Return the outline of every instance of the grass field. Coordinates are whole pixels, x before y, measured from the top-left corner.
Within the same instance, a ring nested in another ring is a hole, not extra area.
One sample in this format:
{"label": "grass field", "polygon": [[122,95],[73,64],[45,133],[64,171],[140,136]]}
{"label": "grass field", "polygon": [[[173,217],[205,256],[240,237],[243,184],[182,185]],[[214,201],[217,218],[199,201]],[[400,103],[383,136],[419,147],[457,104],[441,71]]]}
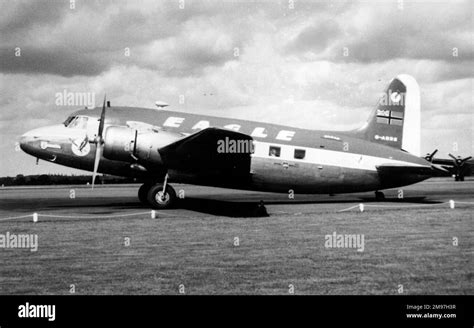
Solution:
{"label": "grass field", "polygon": [[[179,286],[183,285],[185,294],[288,294],[290,285],[294,285],[294,294],[397,294],[402,284],[404,294],[473,294],[473,256],[474,230],[472,208],[459,206],[456,210],[427,208],[393,209],[372,209],[363,213],[353,211],[338,213],[333,210],[316,210],[318,205],[296,206],[291,214],[274,210],[279,206],[269,207],[270,217],[238,218],[205,215],[201,216],[185,215],[160,212],[157,219],[151,219],[148,214],[124,218],[94,219],[76,219],[42,218],[35,224],[28,220],[0,222],[0,232],[38,234],[39,248],[36,253],[26,249],[0,249],[0,294],[69,294],[71,284],[75,285],[75,294],[178,294]],[[362,253],[352,249],[329,249],[324,247],[325,235],[335,232],[343,234],[363,234],[365,238],[365,249]],[[453,246],[453,237],[459,238],[459,246]],[[239,240],[239,246],[234,245],[236,236]]]}

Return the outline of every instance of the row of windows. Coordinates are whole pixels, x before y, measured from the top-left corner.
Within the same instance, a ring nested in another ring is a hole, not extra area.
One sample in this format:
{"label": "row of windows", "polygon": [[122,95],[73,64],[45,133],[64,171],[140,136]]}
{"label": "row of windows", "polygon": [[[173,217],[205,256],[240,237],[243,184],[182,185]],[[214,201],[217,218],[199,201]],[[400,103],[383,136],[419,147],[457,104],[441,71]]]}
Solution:
{"label": "row of windows", "polygon": [[[269,156],[276,157],[280,157],[281,151],[281,147],[274,146],[270,146],[269,151]],[[304,159],[305,157],[305,150],[303,149],[295,149],[294,152],[294,158],[297,159]]]}

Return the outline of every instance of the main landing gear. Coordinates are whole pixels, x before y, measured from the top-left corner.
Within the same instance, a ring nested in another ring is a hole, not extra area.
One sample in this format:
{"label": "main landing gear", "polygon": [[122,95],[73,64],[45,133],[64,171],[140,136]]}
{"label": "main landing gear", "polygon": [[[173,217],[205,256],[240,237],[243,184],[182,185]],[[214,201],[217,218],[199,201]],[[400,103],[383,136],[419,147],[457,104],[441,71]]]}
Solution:
{"label": "main landing gear", "polygon": [[376,200],[380,201],[385,200],[385,196],[383,192],[377,191],[375,191],[375,196]]}
{"label": "main landing gear", "polygon": [[167,183],[168,177],[167,173],[165,177],[163,183],[158,183],[154,184],[150,183],[146,183],[141,186],[138,191],[138,197],[140,201],[144,204],[148,205],[156,209],[162,209],[171,208],[176,202],[177,197],[175,191],[173,187]]}
{"label": "main landing gear", "polygon": [[456,175],[458,174],[454,175],[455,181],[464,181],[464,176],[462,175]]}

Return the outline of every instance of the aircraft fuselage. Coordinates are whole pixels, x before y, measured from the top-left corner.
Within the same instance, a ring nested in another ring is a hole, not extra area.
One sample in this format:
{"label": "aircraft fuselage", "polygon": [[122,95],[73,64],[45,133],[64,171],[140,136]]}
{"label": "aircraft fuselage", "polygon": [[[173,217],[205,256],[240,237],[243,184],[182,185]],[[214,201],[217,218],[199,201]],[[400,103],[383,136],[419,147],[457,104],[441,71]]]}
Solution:
{"label": "aircraft fuselage", "polygon": [[[218,127],[236,131],[250,135],[254,142],[254,151],[251,155],[249,178],[238,183],[210,175],[195,175],[191,173],[173,169],[167,170],[171,181],[185,183],[274,192],[287,192],[291,190],[302,193],[342,193],[378,190],[412,184],[431,177],[426,174],[407,174],[389,179],[381,179],[376,166],[387,164],[404,166],[429,167],[429,162],[402,150],[358,138],[356,132],[317,131],[264,123],[153,109],[122,107],[107,108],[106,128],[112,126],[129,126],[141,129],[153,128],[175,134],[177,139],[209,127]],[[35,157],[69,167],[92,171],[94,163],[95,143],[81,144],[86,134],[91,141],[97,128],[101,108],[77,111],[71,116],[87,118],[73,127],[67,127],[63,124],[33,130],[23,135],[20,144],[24,151]],[[159,169],[134,165],[132,157],[129,161],[109,160],[102,155],[98,172],[115,175],[137,177],[145,181],[158,179],[161,173]],[[391,136],[378,136],[388,140]]]}

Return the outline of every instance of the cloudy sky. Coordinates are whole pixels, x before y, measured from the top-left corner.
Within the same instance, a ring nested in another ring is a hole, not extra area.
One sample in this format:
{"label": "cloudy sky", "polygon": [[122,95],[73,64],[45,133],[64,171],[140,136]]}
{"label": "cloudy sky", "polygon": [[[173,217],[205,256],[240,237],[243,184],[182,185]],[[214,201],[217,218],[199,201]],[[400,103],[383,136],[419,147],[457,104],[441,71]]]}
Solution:
{"label": "cloudy sky", "polygon": [[312,129],[349,129],[362,126],[390,79],[401,73],[408,73],[416,78],[421,88],[422,122],[422,153],[438,148],[444,158],[448,152],[465,155],[473,154],[473,84],[474,78],[473,1],[407,1],[397,0],[377,2],[294,0],[278,1],[198,1],[184,0],[152,1],[140,0],[130,1],[64,0],[12,1],[0,0],[0,152],[0,175],[81,172],[42,162],[36,167],[35,159],[14,148],[20,134],[36,127],[62,122],[77,107],[55,105],[56,94],[63,91],[96,93],[98,103],[105,92],[114,105],[153,107],[156,100],[167,101],[173,110],[257,120]]}

